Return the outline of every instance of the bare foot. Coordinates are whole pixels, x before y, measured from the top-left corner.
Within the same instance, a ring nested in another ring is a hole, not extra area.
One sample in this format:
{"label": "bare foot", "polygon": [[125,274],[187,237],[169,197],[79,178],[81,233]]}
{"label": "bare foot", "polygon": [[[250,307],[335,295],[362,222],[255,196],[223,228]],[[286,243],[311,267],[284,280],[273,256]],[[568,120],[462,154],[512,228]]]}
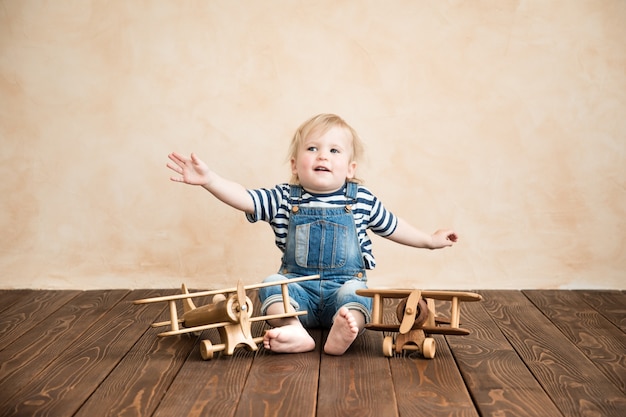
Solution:
{"label": "bare foot", "polygon": [[292,353],[307,352],[313,350],[315,347],[315,341],[304,328],[299,324],[292,324],[274,328],[266,331],[263,341],[263,344],[266,349],[279,353]]}
{"label": "bare foot", "polygon": [[356,319],[351,311],[344,307],[342,307],[336,316],[333,324],[331,328],[324,348],[324,352],[331,355],[343,355],[356,338],[359,332],[359,327]]}

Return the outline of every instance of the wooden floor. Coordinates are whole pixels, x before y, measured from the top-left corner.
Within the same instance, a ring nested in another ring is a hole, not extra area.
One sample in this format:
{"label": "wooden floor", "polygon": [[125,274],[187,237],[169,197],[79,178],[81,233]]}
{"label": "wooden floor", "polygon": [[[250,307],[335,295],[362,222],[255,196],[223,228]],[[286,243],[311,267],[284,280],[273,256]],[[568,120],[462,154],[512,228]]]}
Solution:
{"label": "wooden floor", "polygon": [[[153,321],[167,319],[163,304],[133,305],[132,300],[173,293],[153,290],[65,291],[0,290],[0,416],[295,416],[375,416],[626,416],[626,293],[619,291],[482,291],[484,302],[463,304],[462,326],[473,330],[470,336],[436,337],[437,353],[433,360],[422,359],[414,353],[385,358],[381,353],[382,333],[367,331],[342,358],[323,355],[319,349],[305,354],[281,355],[262,350],[251,352],[239,348],[233,356],[220,356],[210,361],[202,361],[197,344],[202,337],[219,342],[217,331],[208,329],[199,337],[156,338],[158,330],[149,326]],[[322,344],[326,333],[316,329],[313,336]],[[254,331],[261,334],[264,325],[259,323]]]}

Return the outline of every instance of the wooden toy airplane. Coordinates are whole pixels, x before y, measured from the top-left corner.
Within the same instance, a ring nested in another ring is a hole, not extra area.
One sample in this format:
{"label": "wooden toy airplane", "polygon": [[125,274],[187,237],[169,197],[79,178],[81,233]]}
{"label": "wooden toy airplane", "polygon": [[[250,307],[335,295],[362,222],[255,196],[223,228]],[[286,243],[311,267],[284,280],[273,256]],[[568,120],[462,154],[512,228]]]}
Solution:
{"label": "wooden toy airplane", "polygon": [[[217,328],[222,343],[214,345],[207,339],[201,341],[201,355],[204,360],[212,359],[215,352],[223,351],[227,355],[232,355],[236,347],[242,345],[249,350],[256,351],[264,337],[253,337],[251,333],[251,323],[256,322],[305,315],[306,311],[291,312],[280,314],[253,317],[253,303],[246,295],[246,290],[281,285],[285,312],[289,311],[288,284],[301,281],[319,279],[319,275],[312,275],[303,277],[245,286],[239,281],[236,288],[189,293],[185,285],[182,285],[182,294],[135,300],[133,304],[143,304],[159,302],[168,302],[170,311],[170,321],[153,323],[152,327],[170,326],[170,330],[157,334],[161,337],[200,332],[208,329]],[[194,306],[192,298],[213,295],[212,303],[199,307]],[[176,300],[182,300],[184,314],[180,320],[178,316]]]}
{"label": "wooden toy airplane", "polygon": [[[469,292],[384,289],[362,289],[356,291],[357,294],[373,298],[372,317],[372,322],[366,325],[366,329],[389,332],[398,332],[394,342],[394,336],[385,336],[383,343],[383,354],[388,357],[393,357],[394,351],[401,354],[403,350],[419,351],[426,358],[434,358],[436,349],[435,340],[427,335],[433,334],[454,335],[469,335],[469,330],[460,328],[460,308],[461,302],[481,301],[482,297],[478,294]],[[397,299],[403,299],[397,304],[396,315],[399,323],[385,323],[383,319],[384,307],[384,302],[386,298]],[[450,320],[437,317],[435,311],[435,300],[444,300],[450,302]]]}

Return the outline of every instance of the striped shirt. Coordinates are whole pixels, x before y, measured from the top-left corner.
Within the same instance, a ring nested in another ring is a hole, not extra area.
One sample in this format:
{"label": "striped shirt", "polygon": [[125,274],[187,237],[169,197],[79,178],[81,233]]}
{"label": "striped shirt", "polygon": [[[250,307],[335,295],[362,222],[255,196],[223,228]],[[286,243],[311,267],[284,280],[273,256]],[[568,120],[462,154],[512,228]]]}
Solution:
{"label": "striped shirt", "polygon": [[[376,264],[372,251],[372,243],[367,233],[367,229],[371,229],[376,234],[384,237],[390,235],[395,231],[397,224],[397,219],[395,215],[386,209],[377,197],[373,195],[368,188],[358,185],[357,202],[352,208],[352,213],[354,217],[358,238],[366,269],[373,269]],[[283,253],[286,246],[289,217],[291,210],[291,206],[289,198],[290,192],[289,184],[282,183],[270,189],[262,188],[248,191],[254,202],[255,210],[253,214],[246,214],[249,222],[265,221],[270,224],[275,235],[275,244]],[[345,195],[346,191],[345,185],[342,189],[330,194],[311,194],[304,190],[298,204],[302,207],[323,207],[328,208],[345,206],[347,199]]]}

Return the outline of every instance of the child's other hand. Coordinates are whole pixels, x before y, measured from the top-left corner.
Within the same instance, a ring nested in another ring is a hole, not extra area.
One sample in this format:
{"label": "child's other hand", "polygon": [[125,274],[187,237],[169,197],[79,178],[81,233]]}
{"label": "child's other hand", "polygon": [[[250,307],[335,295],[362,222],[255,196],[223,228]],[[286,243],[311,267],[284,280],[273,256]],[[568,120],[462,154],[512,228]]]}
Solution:
{"label": "child's other hand", "polygon": [[433,249],[446,247],[451,246],[458,241],[458,235],[452,230],[446,229],[442,229],[436,231],[432,236],[432,243]]}
{"label": "child's other hand", "polygon": [[187,157],[174,152],[168,155],[168,157],[172,162],[167,162],[167,167],[177,173],[180,176],[174,176],[170,177],[171,181],[180,182],[192,185],[204,185],[208,183],[211,171],[206,164],[193,153],[188,157]]}

